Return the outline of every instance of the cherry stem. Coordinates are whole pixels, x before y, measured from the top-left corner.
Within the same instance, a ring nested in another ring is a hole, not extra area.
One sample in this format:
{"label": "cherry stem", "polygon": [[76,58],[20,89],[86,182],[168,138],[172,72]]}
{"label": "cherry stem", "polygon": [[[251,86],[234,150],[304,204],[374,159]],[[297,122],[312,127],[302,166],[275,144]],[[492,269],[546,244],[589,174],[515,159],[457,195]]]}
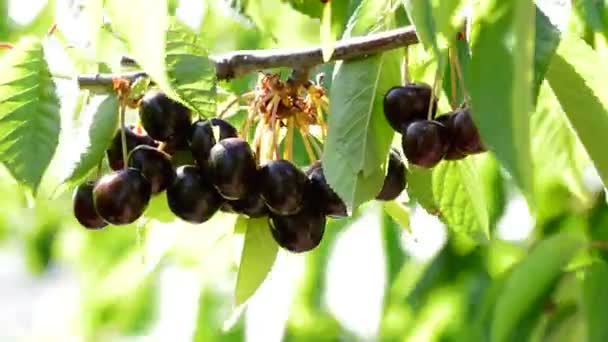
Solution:
{"label": "cherry stem", "polygon": [[127,165],[127,143],[126,134],[125,117],[126,105],[124,100],[122,100],[121,103],[119,115],[119,118],[121,130],[121,146],[123,162],[123,170],[127,170],[128,166]]}
{"label": "cherry stem", "polygon": [[6,49],[10,50],[14,48],[14,45],[10,43],[6,42],[0,42],[0,49]]}
{"label": "cherry stem", "polygon": [[402,61],[402,81],[403,85],[405,85],[410,83],[409,64],[409,47],[405,46],[407,47],[404,47],[404,53]]}
{"label": "cherry stem", "polygon": [[288,119],[287,132],[284,154],[284,158],[289,161],[293,161],[293,147],[294,131],[294,127],[295,125],[293,117],[292,117]]}
{"label": "cherry stem", "polygon": [[431,91],[427,116],[428,121],[429,120],[433,120],[434,118],[434,104],[436,97],[436,93],[438,85],[440,82],[440,78],[441,72],[440,68],[441,62],[440,64],[438,60],[438,64],[437,68],[433,85]]}
{"label": "cherry stem", "polygon": [[306,133],[301,129],[299,131],[302,137],[305,148],[306,151],[311,164],[315,162],[317,159],[308,139],[308,137]]}
{"label": "cherry stem", "polygon": [[450,61],[452,65],[452,66],[455,70],[459,81],[459,84],[461,88],[464,95],[465,101],[467,104],[470,103],[471,98],[466,87],[466,86],[463,75],[460,65],[458,54],[456,51],[455,53],[454,53],[450,55],[451,57]]}
{"label": "cherry stem", "polygon": [[47,32],[46,36],[47,35],[49,37],[53,35],[57,30],[58,26],[57,27],[57,23],[53,23]]}
{"label": "cherry stem", "polygon": [[318,158],[320,159],[323,153],[323,149],[322,148],[318,143],[316,139],[309,133],[308,132],[307,136],[313,147],[316,153],[317,157]]}
{"label": "cherry stem", "polygon": [[457,76],[452,62],[453,60],[453,56],[454,52],[453,48],[450,47],[448,51],[451,64],[450,70],[451,94],[451,106],[453,110],[457,107],[457,103],[456,80]]}

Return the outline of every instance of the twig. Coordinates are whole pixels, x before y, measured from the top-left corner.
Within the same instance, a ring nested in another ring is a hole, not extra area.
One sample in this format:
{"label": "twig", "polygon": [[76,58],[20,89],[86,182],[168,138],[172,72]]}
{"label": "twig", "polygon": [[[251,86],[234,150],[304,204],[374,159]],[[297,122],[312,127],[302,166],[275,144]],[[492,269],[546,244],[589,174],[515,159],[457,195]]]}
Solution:
{"label": "twig", "polygon": [[[245,50],[230,52],[209,57],[215,65],[217,80],[225,80],[245,75],[249,73],[265,69],[281,67],[296,68],[309,68],[324,63],[321,46],[307,48],[289,49]],[[349,38],[336,43],[335,50],[330,61],[357,59],[382,52],[414,44],[418,42],[414,26],[405,27],[364,36]],[[142,73],[132,74],[114,74],[82,75],[78,77],[78,82],[81,88],[87,88],[95,86],[103,86],[110,87],[113,78],[120,77],[129,78],[142,75]],[[128,58],[123,58],[122,65],[134,66],[134,61]]]}

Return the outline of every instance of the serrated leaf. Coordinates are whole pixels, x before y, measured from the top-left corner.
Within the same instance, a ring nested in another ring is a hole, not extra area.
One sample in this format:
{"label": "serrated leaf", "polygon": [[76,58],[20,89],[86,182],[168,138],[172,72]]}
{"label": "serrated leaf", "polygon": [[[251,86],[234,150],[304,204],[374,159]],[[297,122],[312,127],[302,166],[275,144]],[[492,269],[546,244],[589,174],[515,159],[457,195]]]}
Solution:
{"label": "serrated leaf", "polygon": [[374,198],[382,187],[385,173],[383,169],[394,133],[384,118],[382,103],[384,95],[389,88],[399,83],[400,54],[394,51],[361,60],[345,62],[338,65],[331,89],[332,98],[328,123],[328,135],[322,158],[326,177],[330,185],[345,202],[349,208],[353,209],[365,202]]}
{"label": "serrated leaf", "polygon": [[530,309],[531,305],[537,301],[558,279],[567,263],[579,252],[584,245],[583,239],[579,236],[569,233],[562,233],[552,236],[540,242],[525,259],[515,266],[508,278],[504,287],[501,291],[494,309],[494,314],[491,329],[491,342],[511,341],[510,336],[515,333],[514,329]]}
{"label": "serrated leaf", "polygon": [[587,341],[594,342],[602,342],[608,340],[608,326],[605,321],[608,314],[608,306],[605,304],[608,297],[608,265],[602,261],[595,261],[585,272],[583,295],[583,308],[587,325],[588,336]]}
{"label": "serrated leaf", "polygon": [[91,101],[84,111],[82,118],[82,123],[75,147],[79,149],[75,154],[76,158],[72,164],[71,170],[62,182],[74,185],[83,180],[99,163],[103,159],[108,148],[118,128],[118,110],[119,106],[117,97],[113,94]]}
{"label": "serrated leaf", "polygon": [[55,92],[55,87],[45,59],[42,44],[38,39],[27,38],[22,40],[0,60],[0,160],[7,168],[15,179],[28,187],[35,193],[46,170],[52,159],[57,147],[60,130],[59,101]]}
{"label": "serrated leaf", "polygon": [[489,238],[489,226],[488,209],[485,202],[483,189],[478,181],[479,177],[474,162],[468,158],[460,161],[454,161],[442,162],[431,170],[416,168],[412,168],[408,177],[408,191],[427,211],[438,216],[448,227],[452,231],[459,234],[464,234],[482,243],[487,242]]}
{"label": "serrated leaf", "polygon": [[256,291],[266,278],[274,263],[278,250],[278,246],[274,240],[270,231],[268,217],[263,218],[249,219],[245,236],[241,259],[237,277],[235,296],[236,305],[238,306],[245,303]]}
{"label": "serrated leaf", "polygon": [[126,43],[130,54],[150,77],[167,93],[173,95],[165,70],[165,32],[168,27],[167,0],[132,0],[128,1],[118,0],[106,0],[105,5],[112,22],[112,28]]}
{"label": "serrated leaf", "polygon": [[608,129],[608,90],[605,86],[605,81],[608,77],[608,69],[605,65],[602,58],[589,46],[583,40],[573,37],[566,37],[562,42],[547,71],[546,77],[571,124],[594,164],[603,182],[604,186],[608,185],[608,154],[606,154],[604,137]]}
{"label": "serrated leaf", "polygon": [[172,19],[166,37],[166,63],[169,80],[175,91],[184,102],[205,117],[211,117],[216,115],[217,105],[217,83],[215,75],[215,67],[213,63],[208,57],[207,51],[203,48],[204,44],[198,36],[189,28],[175,19]]}
{"label": "serrated leaf", "polygon": [[470,83],[469,88],[472,98],[472,113],[483,140],[496,155],[498,159],[511,175],[526,197],[530,206],[534,205],[534,192],[530,145],[529,115],[532,109],[533,49],[535,8],[533,1],[512,1],[490,0],[481,4],[475,21],[479,29],[477,36],[473,39]]}

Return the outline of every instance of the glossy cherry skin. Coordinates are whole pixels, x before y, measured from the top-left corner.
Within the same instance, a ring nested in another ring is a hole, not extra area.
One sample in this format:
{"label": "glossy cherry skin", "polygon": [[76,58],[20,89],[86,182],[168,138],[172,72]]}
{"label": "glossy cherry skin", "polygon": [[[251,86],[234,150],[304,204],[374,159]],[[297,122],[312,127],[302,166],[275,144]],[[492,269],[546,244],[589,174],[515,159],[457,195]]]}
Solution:
{"label": "glossy cherry skin", "polygon": [[114,225],[124,225],[132,223],[140,217],[146,209],[150,199],[151,193],[151,186],[147,179],[136,169],[128,168],[130,169],[120,170],[104,176],[98,180],[93,190],[93,194],[95,207],[99,215],[107,222]]}
{"label": "glossy cherry skin", "polygon": [[333,190],[327,182],[324,174],[322,164],[318,162],[310,167],[306,172],[310,181],[310,194],[306,200],[311,201],[311,200],[320,204],[318,206],[325,215],[335,218],[341,218],[349,216],[347,210],[345,203],[342,200]]}
{"label": "glossy cherry skin", "polygon": [[[110,168],[116,171],[121,169],[124,167],[122,149],[121,131],[117,130],[107,151],[106,152]],[[144,133],[137,133],[135,128],[132,124],[126,127],[125,133],[127,149],[127,155],[138,146],[145,145],[155,147],[159,146],[157,142],[146,134]]]}
{"label": "glossy cherry skin", "polygon": [[179,167],[176,171],[176,176],[174,181],[170,187],[166,190],[168,204],[171,211],[181,219],[191,223],[202,223],[210,219],[215,214],[222,204],[223,200],[211,183],[205,178],[207,178],[199,167],[192,165],[185,165]]}
{"label": "glossy cherry skin", "polygon": [[93,197],[94,182],[89,181],[81,184],[77,187],[73,195],[73,212],[75,217],[82,226],[88,229],[100,229],[108,225],[101,217],[100,217],[95,208]]}
{"label": "glossy cherry skin", "polygon": [[214,133],[214,128],[218,130],[220,141],[232,137],[238,137],[238,131],[228,122],[218,118],[213,118],[208,120],[199,120],[192,125],[192,132],[190,138],[190,149],[194,158],[199,166],[206,167],[208,160],[210,151],[217,142]]}
{"label": "glossy cherry skin", "polygon": [[405,130],[402,136],[402,145],[404,153],[409,162],[414,165],[425,168],[431,168],[440,162],[446,153],[449,146],[449,142],[446,127],[442,124],[436,121],[421,120],[410,124]]}
{"label": "glossy cherry skin", "polygon": [[278,245],[287,250],[294,253],[299,253],[309,251],[318,246],[322,240],[325,228],[326,219],[322,212],[313,206],[305,205],[297,214],[284,216],[273,214],[270,221],[270,227],[272,235]]}
{"label": "glossy cherry skin", "polygon": [[139,113],[142,124],[148,135],[156,140],[170,143],[179,148],[187,146],[191,125],[191,111],[186,107],[180,103],[168,97],[165,93],[158,91],[152,91],[147,93],[141,100]]}
{"label": "glossy cherry skin", "polygon": [[389,158],[387,170],[382,189],[381,190],[376,197],[377,200],[386,201],[390,201],[396,199],[402,192],[405,188],[406,184],[406,176],[407,170],[399,152],[392,147],[389,153]]}
{"label": "glossy cherry skin", "polygon": [[448,114],[441,115],[436,118],[436,121],[441,123],[446,127],[447,135],[446,133],[448,147],[445,155],[443,159],[452,161],[455,160],[459,160],[465,158],[466,154],[458,149],[452,136],[451,129],[453,125],[454,113],[446,113]]}
{"label": "glossy cherry skin", "polygon": [[[418,120],[422,120],[428,117],[428,111],[432,89],[428,84],[422,83],[410,83],[403,86],[396,86],[388,90],[383,100],[383,107],[385,116],[389,124],[396,132],[400,132],[411,123]],[[437,105],[436,99],[433,104],[433,115],[435,114]]]}
{"label": "glossy cherry skin", "polygon": [[257,167],[253,152],[247,142],[239,138],[228,138],[218,142],[210,151],[209,162],[209,168],[213,185],[224,198],[228,200],[237,200],[245,197],[249,191],[251,179],[255,179],[257,171]]}
{"label": "glossy cherry skin", "polygon": [[281,215],[292,215],[298,212],[303,206],[305,192],[308,185],[308,179],[303,171],[287,160],[272,160],[260,168],[259,175],[259,179],[261,186],[261,194],[270,210],[276,214]]}
{"label": "glossy cherry skin", "polygon": [[469,108],[464,108],[455,112],[451,121],[451,125],[448,127],[451,140],[456,149],[467,155],[474,154],[487,151],[482,142],[477,128],[471,116]]}
{"label": "glossy cherry skin", "polygon": [[172,183],[175,176],[175,172],[169,155],[153,147],[143,145],[136,148],[130,153],[128,160],[129,167],[139,170],[150,183],[151,185],[151,193],[155,194],[163,191]]}

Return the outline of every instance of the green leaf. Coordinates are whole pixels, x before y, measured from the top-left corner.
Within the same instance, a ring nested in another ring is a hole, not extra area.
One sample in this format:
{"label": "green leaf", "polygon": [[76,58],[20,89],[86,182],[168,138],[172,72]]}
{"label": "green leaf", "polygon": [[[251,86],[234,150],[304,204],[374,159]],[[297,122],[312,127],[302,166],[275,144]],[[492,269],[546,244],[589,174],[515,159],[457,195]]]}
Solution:
{"label": "green leaf", "polygon": [[591,342],[600,342],[608,340],[608,325],[605,324],[605,320],[608,315],[608,306],[605,304],[608,297],[608,265],[602,261],[595,261],[585,272],[583,295],[583,307],[587,324],[588,338],[587,340]]}
{"label": "green leaf", "polygon": [[46,170],[51,161],[56,150],[60,130],[59,101],[55,92],[55,87],[44,56],[42,44],[39,40],[27,38],[20,41],[14,49],[2,56],[0,63],[0,161],[5,165],[16,180],[28,187],[35,193]]}
{"label": "green leaf", "polygon": [[74,146],[80,150],[75,154],[77,159],[73,163],[69,173],[62,183],[76,184],[84,179],[100,162],[104,157],[106,151],[109,147],[114,135],[118,128],[118,99],[114,94],[106,96],[98,101],[92,101],[84,110],[82,117],[83,122],[81,126],[78,141]]}
{"label": "green leaf", "polygon": [[530,148],[529,116],[532,106],[533,57],[534,21],[534,5],[532,1],[512,1],[490,0],[483,3],[475,20],[479,28],[478,36],[473,39],[470,83],[469,87],[472,98],[472,113],[483,140],[496,155],[498,159],[511,175],[517,186],[524,192],[529,204],[533,205],[533,178]]}
{"label": "green leaf", "polygon": [[406,9],[410,22],[413,23],[416,28],[416,35],[427,51],[432,51],[436,57],[440,56],[439,47],[436,40],[436,36],[435,22],[433,16],[433,11],[431,2],[427,0],[403,0],[403,4]]}
{"label": "green leaf", "polygon": [[558,47],[561,37],[561,33],[557,27],[553,25],[547,16],[537,7],[536,10],[536,26],[535,35],[534,58],[534,79],[533,98],[535,102],[537,99],[541,85],[544,79],[548,66]]}
{"label": "green leaf", "polygon": [[173,95],[165,70],[165,32],[168,27],[167,0],[133,0],[129,1],[115,0],[107,0],[105,5],[112,22],[112,29],[124,39],[131,55],[143,69],[165,92]]}
{"label": "green leaf", "polygon": [[363,203],[374,198],[382,187],[385,173],[384,166],[394,133],[384,118],[382,103],[384,95],[389,88],[399,83],[399,66],[400,57],[399,52],[393,51],[361,60],[345,62],[338,65],[331,89],[332,98],[328,123],[328,135],[322,159],[327,180],[331,186],[345,202],[350,209],[354,209]]}
{"label": "green leaf", "polygon": [[584,245],[583,239],[579,236],[568,233],[561,233],[552,236],[540,242],[525,259],[515,266],[508,278],[506,283],[500,294],[494,309],[494,315],[491,330],[491,342],[511,341],[510,335],[516,333],[515,328],[536,301],[552,287],[562,273],[562,270],[566,265]]}
{"label": "green leaf", "polygon": [[549,67],[546,77],[570,122],[594,164],[605,186],[608,185],[608,154],[606,154],[604,137],[608,129],[608,90],[605,86],[605,81],[608,77],[608,69],[605,65],[602,58],[589,46],[583,40],[573,37],[563,38],[561,44]]}
{"label": "green leaf", "polygon": [[479,178],[474,161],[469,159],[458,161],[444,161],[431,170],[412,167],[408,176],[408,193],[415,198],[429,212],[437,215],[448,227],[452,231],[459,234],[464,234],[482,243],[487,242],[489,238],[489,226],[488,209],[485,203],[483,188],[479,182]]}
{"label": "green leaf", "polygon": [[[299,0],[281,0],[282,2],[286,2],[290,4],[294,9],[304,14],[314,18],[321,18],[323,10],[325,6],[321,1]],[[347,3],[349,1],[342,1]]]}
{"label": "green leaf", "polygon": [[333,53],[336,40],[342,35],[347,18],[349,6],[349,1],[332,1],[323,5],[323,9],[321,19],[321,25],[320,38],[322,47],[323,57],[324,61],[329,61]]}
{"label": "green leaf", "polygon": [[256,291],[266,278],[274,263],[278,250],[278,246],[273,238],[269,227],[268,218],[264,218],[250,219],[248,223],[237,278],[235,294],[236,305],[238,306],[246,302]]}
{"label": "green leaf", "polygon": [[410,213],[409,209],[401,203],[397,201],[388,201],[383,203],[383,207],[385,212],[402,228],[410,230]]}
{"label": "green leaf", "polygon": [[208,57],[207,51],[203,48],[204,44],[195,33],[186,26],[175,19],[172,19],[166,37],[166,63],[169,80],[175,91],[184,102],[195,110],[201,115],[205,117],[211,117],[216,115],[217,105],[217,91],[215,73],[215,67],[213,63]]}

